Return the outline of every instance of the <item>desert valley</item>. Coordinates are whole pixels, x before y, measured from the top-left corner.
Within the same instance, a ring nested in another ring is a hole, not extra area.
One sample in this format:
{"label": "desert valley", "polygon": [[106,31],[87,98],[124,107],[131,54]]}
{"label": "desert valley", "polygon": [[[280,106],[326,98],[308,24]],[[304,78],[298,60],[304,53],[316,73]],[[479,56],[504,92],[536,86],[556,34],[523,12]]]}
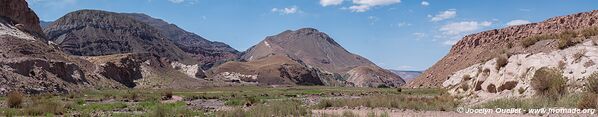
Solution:
{"label": "desert valley", "polygon": [[[515,25],[479,32],[465,36],[454,44],[445,56],[424,71],[405,71],[389,69],[347,49],[331,35],[314,27],[280,30],[275,35],[267,36],[246,50],[238,50],[223,42],[212,41],[165,20],[142,13],[126,13],[106,10],[80,9],[68,13],[54,21],[42,21],[26,0],[0,0],[0,116],[133,116],[186,117],[190,116],[227,117],[265,117],[278,116],[353,117],[454,116],[597,116],[598,102],[598,39],[598,10],[553,17],[540,22]],[[568,113],[554,109],[580,109]],[[533,112],[533,109],[552,109],[547,112]]]}

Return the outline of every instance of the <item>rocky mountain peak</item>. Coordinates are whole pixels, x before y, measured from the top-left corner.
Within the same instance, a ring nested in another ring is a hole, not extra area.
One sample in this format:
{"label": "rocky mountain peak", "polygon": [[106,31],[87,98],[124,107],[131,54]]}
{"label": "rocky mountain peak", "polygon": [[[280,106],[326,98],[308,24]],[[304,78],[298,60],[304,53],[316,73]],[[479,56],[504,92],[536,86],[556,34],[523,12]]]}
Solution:
{"label": "rocky mountain peak", "polygon": [[[313,28],[304,28],[294,31],[285,31],[277,35],[267,37],[266,39],[246,51],[240,58],[247,61],[256,61],[275,55],[284,55],[313,67],[318,68],[331,73],[344,74],[351,76],[349,82],[355,83],[355,86],[373,86],[383,82],[388,86],[398,86],[404,84],[404,81],[398,76],[386,70],[380,68],[365,58],[349,52],[331,38],[328,35]],[[377,80],[372,80],[378,77],[384,77],[383,79]]]}
{"label": "rocky mountain peak", "polygon": [[145,23],[153,27],[166,37],[185,52],[190,54],[194,58],[200,60],[201,63],[208,64],[216,62],[225,60],[238,58],[239,52],[225,43],[213,41],[208,40],[198,35],[184,30],[176,25],[167,22],[161,19],[155,18],[145,14],[139,13],[121,13],[132,18]]}
{"label": "rocky mountain peak", "polygon": [[0,16],[4,17],[11,20],[10,21],[14,23],[12,24],[17,24],[20,28],[20,29],[39,37],[43,37],[44,34],[39,24],[39,19],[32,9],[30,9],[26,0],[0,0],[0,12]]}

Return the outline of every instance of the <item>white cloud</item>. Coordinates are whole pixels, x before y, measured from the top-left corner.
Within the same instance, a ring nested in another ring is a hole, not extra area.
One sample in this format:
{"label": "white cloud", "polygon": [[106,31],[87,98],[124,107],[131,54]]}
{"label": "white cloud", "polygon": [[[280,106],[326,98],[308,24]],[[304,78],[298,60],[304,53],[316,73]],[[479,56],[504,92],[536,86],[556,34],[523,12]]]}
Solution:
{"label": "white cloud", "polygon": [[526,20],[513,20],[509,22],[505,25],[510,26],[519,25],[531,23],[530,21]]}
{"label": "white cloud", "polygon": [[410,26],[413,24],[405,22],[401,22],[396,25],[399,27]]}
{"label": "white cloud", "polygon": [[438,13],[437,15],[433,16],[432,15],[428,15],[428,17],[431,17],[431,21],[435,21],[434,22],[448,19],[453,18],[457,15],[457,13],[456,9],[448,9],[450,10],[443,11]]}
{"label": "white cloud", "polygon": [[441,31],[443,34],[448,35],[456,35],[468,32],[472,32],[480,29],[484,27],[488,27],[488,26],[492,25],[492,22],[486,21],[482,22],[472,21],[466,21],[462,22],[451,23],[441,26],[442,27],[438,30]]}
{"label": "white cloud", "polygon": [[369,10],[370,8],[370,6],[362,5],[358,5],[360,6],[350,6],[349,9],[351,9],[352,12],[364,12]]}
{"label": "white cloud", "polygon": [[416,67],[407,65],[403,65],[396,67],[400,70],[410,69],[414,69],[418,67]]}
{"label": "white cloud", "polygon": [[328,6],[339,5],[344,1],[342,0],[320,0],[320,4],[325,7]]}
{"label": "white cloud", "polygon": [[270,11],[275,12],[282,14],[283,15],[289,14],[293,14],[299,12],[299,11],[298,7],[294,6],[290,7],[284,8],[274,8]]}
{"label": "white cloud", "polygon": [[386,5],[396,4],[401,2],[401,0],[354,0],[352,1],[354,5],[349,7],[349,9],[353,12],[363,12],[367,11],[373,7],[379,6]]}
{"label": "white cloud", "polygon": [[181,3],[185,1],[186,0],[169,0],[170,2],[175,3]]}
{"label": "white cloud", "polygon": [[422,38],[426,36],[425,33],[421,33],[417,32],[419,33],[414,33],[412,34],[419,38]]}
{"label": "white cloud", "polygon": [[430,4],[430,3],[426,1],[422,1],[421,4],[423,6],[429,6]]}

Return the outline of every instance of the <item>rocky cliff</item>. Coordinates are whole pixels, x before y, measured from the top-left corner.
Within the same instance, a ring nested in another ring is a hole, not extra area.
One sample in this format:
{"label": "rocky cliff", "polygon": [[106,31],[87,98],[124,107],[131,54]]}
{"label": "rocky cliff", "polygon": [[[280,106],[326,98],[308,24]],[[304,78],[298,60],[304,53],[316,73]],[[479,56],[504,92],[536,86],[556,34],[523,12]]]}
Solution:
{"label": "rocky cliff", "polygon": [[67,14],[56,21],[45,30],[48,36],[49,40],[60,46],[62,50],[69,54],[81,56],[94,56],[129,53],[152,53],[169,59],[175,61],[191,61],[188,55],[186,54],[173,43],[160,33],[160,31],[145,23],[141,22],[122,14],[96,10],[81,10]]}
{"label": "rocky cliff", "polygon": [[[6,18],[4,19],[13,24],[20,29],[33,35],[39,37],[44,37],[44,34],[39,24],[39,19],[35,13],[28,6],[27,2],[24,0],[0,0],[0,12],[0,16],[4,17]],[[40,39],[44,39],[42,38],[37,38]]]}
{"label": "rocky cliff", "polygon": [[553,34],[567,31],[580,30],[595,26],[598,26],[598,11],[590,11],[592,12],[587,12],[551,18],[542,22],[508,27],[500,29],[491,30],[466,36],[452,47],[449,53],[421,75],[407,85],[409,87],[439,87],[453,74],[459,70],[464,69],[471,66],[498,57],[496,56],[506,55],[531,53],[550,52],[559,49],[556,41],[551,41],[539,42],[527,47],[523,46],[522,43],[528,37],[546,34]]}
{"label": "rocky cliff", "polygon": [[175,43],[175,45],[183,50],[183,51],[191,54],[193,58],[198,59],[200,63],[207,64],[213,63],[218,61],[222,61],[232,59],[237,59],[239,52],[233,48],[226,44],[221,42],[210,41],[198,35],[184,30],[173,24],[169,24],[169,23],[160,19],[157,19],[147,15],[138,13],[126,13],[125,15],[129,16],[139,21],[146,23],[155,28],[162,34],[170,40]]}

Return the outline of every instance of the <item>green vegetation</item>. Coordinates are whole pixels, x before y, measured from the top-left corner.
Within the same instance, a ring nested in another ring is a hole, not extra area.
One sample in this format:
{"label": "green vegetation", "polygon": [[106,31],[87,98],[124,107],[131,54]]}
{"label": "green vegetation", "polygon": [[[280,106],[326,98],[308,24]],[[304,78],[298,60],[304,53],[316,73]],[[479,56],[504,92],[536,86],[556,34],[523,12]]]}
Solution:
{"label": "green vegetation", "polygon": [[598,35],[598,27],[594,27],[586,29],[585,29],[581,31],[581,35],[586,38],[591,38],[589,37]]}
{"label": "green vegetation", "polygon": [[533,45],[539,41],[544,40],[550,39],[554,39],[554,36],[546,34],[542,34],[544,35],[529,36],[531,37],[524,38],[521,42],[521,45],[525,48],[529,47],[529,46]]}
{"label": "green vegetation", "polygon": [[578,35],[577,32],[571,31],[565,31],[556,36],[558,40],[558,45],[557,45],[559,49],[564,49],[574,45],[578,43],[580,43],[579,42],[572,40]]}
{"label": "green vegetation", "polygon": [[562,75],[560,70],[545,67],[538,69],[534,74],[533,78],[531,80],[531,85],[533,89],[537,92],[537,95],[542,96],[548,97],[555,100],[566,94],[566,78]]}
{"label": "green vegetation", "polygon": [[301,101],[295,100],[282,100],[278,101],[272,101],[267,103],[261,104],[259,104],[254,107],[247,110],[244,110],[240,108],[235,109],[231,111],[220,111],[216,113],[216,116],[221,117],[236,117],[243,116],[256,117],[279,116],[307,116],[311,114],[311,113],[307,107],[303,106]]}
{"label": "green vegetation", "polygon": [[522,99],[500,99],[484,103],[477,106],[474,108],[521,108],[525,110],[530,109],[546,108],[551,107],[556,107],[573,108],[577,107],[578,102],[582,99],[582,95],[578,94],[570,94],[572,95],[567,95],[557,100],[547,97],[541,97],[539,96],[534,98]]}
{"label": "green vegetation", "polygon": [[526,48],[532,45],[533,45],[539,41],[553,39],[557,39],[558,43],[557,47],[560,49],[564,49],[568,47],[572,46],[580,42],[574,39],[578,37],[589,38],[598,35],[598,27],[590,27],[592,28],[587,28],[582,30],[576,31],[569,30],[561,32],[562,33],[549,34],[545,34],[532,36],[522,39],[520,43],[521,43],[522,47]]}
{"label": "green vegetation", "polygon": [[314,107],[322,109],[322,108],[335,107],[366,107],[375,108],[379,107],[388,108],[409,109],[416,110],[431,110],[442,111],[453,110],[458,104],[458,102],[455,102],[453,97],[446,95],[440,95],[432,97],[414,97],[399,95],[395,95],[391,96],[372,96],[357,98],[333,99],[323,100],[318,104]]}
{"label": "green vegetation", "polygon": [[[34,95],[26,95],[14,96],[22,98],[21,108],[8,108],[8,103],[3,103],[6,105],[0,105],[0,116],[115,116],[119,117],[140,116],[220,116],[274,116],[312,116],[311,110],[316,109],[320,109],[318,102],[308,103],[304,102],[305,99],[314,96],[326,101],[333,102],[335,98],[343,97],[338,101],[352,101],[354,98],[343,98],[346,97],[365,97],[350,105],[366,104],[370,103],[369,107],[375,108],[380,107],[392,107],[408,109],[412,108],[422,110],[449,110],[455,107],[458,103],[450,97],[443,95],[445,91],[440,89],[382,88],[363,88],[341,87],[307,86],[279,87],[277,88],[248,86],[250,87],[219,87],[199,89],[160,90],[138,89],[114,90],[88,90],[61,95],[42,94]],[[206,109],[190,103],[195,100],[216,100],[221,104],[225,105],[227,109]],[[11,96],[4,97],[0,96],[0,100],[7,102]],[[384,104],[384,100],[394,100],[392,105]],[[172,101],[175,96],[184,98],[180,101]],[[382,113],[376,113],[377,116],[388,116]],[[341,104],[332,103],[331,108]]]}

